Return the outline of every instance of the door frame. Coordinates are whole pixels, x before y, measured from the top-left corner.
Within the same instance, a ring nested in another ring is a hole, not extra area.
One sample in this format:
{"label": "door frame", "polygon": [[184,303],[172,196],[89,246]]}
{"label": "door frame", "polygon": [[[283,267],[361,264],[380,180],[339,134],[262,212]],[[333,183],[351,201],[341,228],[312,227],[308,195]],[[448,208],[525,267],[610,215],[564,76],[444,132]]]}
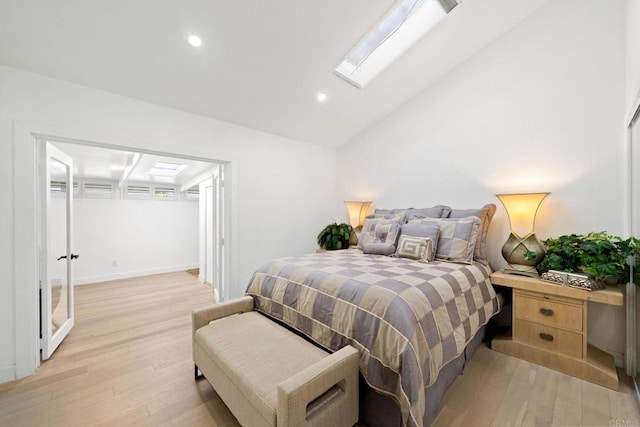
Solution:
{"label": "door frame", "polygon": [[230,285],[237,282],[237,247],[233,244],[236,233],[235,202],[231,190],[236,179],[235,160],[225,160],[160,151],[142,148],[149,145],[149,141],[138,141],[125,138],[111,137],[108,142],[104,142],[105,136],[73,125],[64,129],[39,123],[13,121],[13,227],[14,233],[11,237],[13,244],[14,266],[13,264],[15,370],[14,375],[16,379],[33,374],[40,365],[40,328],[38,268],[40,255],[37,240],[38,215],[37,210],[37,141],[46,140],[87,145],[96,147],[195,160],[220,164],[225,173],[227,189],[224,200],[224,234],[227,238],[224,246],[225,258],[225,282]]}

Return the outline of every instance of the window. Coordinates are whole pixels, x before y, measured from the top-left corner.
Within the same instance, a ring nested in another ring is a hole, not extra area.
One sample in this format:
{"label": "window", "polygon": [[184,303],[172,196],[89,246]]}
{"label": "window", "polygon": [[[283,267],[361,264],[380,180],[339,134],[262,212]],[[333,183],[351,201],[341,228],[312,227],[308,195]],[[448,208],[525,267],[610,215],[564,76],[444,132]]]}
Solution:
{"label": "window", "polygon": [[192,187],[183,192],[183,199],[186,200],[198,201],[199,199],[199,187],[200,186],[196,185]]}
{"label": "window", "polygon": [[157,176],[174,177],[176,176],[187,167],[187,165],[174,163],[164,162],[156,162],[152,169],[147,172],[148,175]]}
{"label": "window", "polygon": [[149,185],[139,184],[126,184],[124,193],[123,197],[127,198],[140,199],[152,199],[152,189]]}
{"label": "window", "polygon": [[172,200],[178,200],[178,190],[176,186],[163,184],[149,184],[137,183],[135,184],[126,184],[124,189],[123,198],[136,199]]}
{"label": "window", "polygon": [[[58,197],[62,197],[66,194],[67,188],[67,181],[51,180],[50,183],[50,192],[52,196]],[[80,193],[80,187],[78,182],[74,180],[73,189],[74,197],[78,197]]]}
{"label": "window", "polygon": [[[74,181],[73,188],[74,189],[73,194],[75,198],[115,198],[116,194],[116,186],[114,181],[86,179],[79,179],[78,181]],[[52,196],[59,197],[63,197],[66,193],[67,189],[67,185],[66,181],[52,180],[50,183],[50,191]]]}
{"label": "window", "polygon": [[104,181],[88,180],[84,179],[86,180],[82,180],[82,192],[80,196],[90,198],[115,198],[115,181]]}
{"label": "window", "polygon": [[177,199],[177,193],[175,187],[165,186],[154,186],[154,199],[162,199],[173,200]]}
{"label": "window", "polygon": [[458,5],[458,0],[401,0],[395,8],[349,53],[335,70],[336,74],[358,88],[362,88],[421,38]]}

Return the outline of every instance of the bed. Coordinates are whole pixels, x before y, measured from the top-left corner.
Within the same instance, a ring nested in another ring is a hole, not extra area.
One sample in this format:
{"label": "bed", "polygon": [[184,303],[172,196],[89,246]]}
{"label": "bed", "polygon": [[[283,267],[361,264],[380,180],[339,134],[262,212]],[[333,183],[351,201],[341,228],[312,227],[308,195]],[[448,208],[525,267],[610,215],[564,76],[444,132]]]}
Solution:
{"label": "bed", "polygon": [[[487,263],[471,260],[467,263],[434,260],[428,263],[404,257],[373,254],[361,249],[349,249],[273,260],[256,271],[245,293],[253,296],[257,310],[293,329],[328,350],[335,351],[349,344],[360,350],[360,372],[365,385],[361,391],[361,421],[369,426],[382,425],[429,426],[437,414],[438,405],[447,387],[460,372],[466,359],[481,340],[485,325],[499,309],[499,303],[489,278],[491,270]],[[365,222],[364,236],[368,230]]]}

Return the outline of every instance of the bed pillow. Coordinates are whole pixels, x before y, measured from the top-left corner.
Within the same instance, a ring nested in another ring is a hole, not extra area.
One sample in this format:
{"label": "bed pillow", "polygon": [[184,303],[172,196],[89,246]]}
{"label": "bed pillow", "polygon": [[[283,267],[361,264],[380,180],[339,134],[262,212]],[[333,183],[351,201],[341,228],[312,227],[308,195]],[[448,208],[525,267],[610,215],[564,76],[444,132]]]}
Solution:
{"label": "bed pillow", "polygon": [[363,246],[363,253],[368,254],[384,255],[387,256],[392,255],[396,253],[396,245],[388,243],[365,243]]}
{"label": "bed pillow", "polygon": [[396,257],[413,259],[423,263],[427,263],[433,260],[435,256],[434,241],[430,238],[405,235],[400,235],[395,255]]}
{"label": "bed pillow", "polygon": [[398,208],[394,209],[375,209],[373,215],[391,215],[406,214],[406,212],[410,209],[408,208]]}
{"label": "bed pillow", "polygon": [[435,225],[439,226],[439,237],[436,249],[436,259],[444,261],[464,263],[472,263],[473,259],[475,245],[480,225],[480,221],[478,217],[474,216],[456,219],[445,218],[435,219],[413,219],[410,224],[416,223],[420,224]]}
{"label": "bed pillow", "polygon": [[405,209],[401,208],[391,209],[375,209],[373,216],[384,215],[400,215],[404,214],[406,217],[406,221],[414,218],[412,217],[418,215],[425,218],[427,217],[432,218],[447,218],[451,212],[451,208],[449,206],[441,205],[437,205],[429,208],[409,208]]}
{"label": "bed pillow", "polygon": [[414,219],[418,215],[422,217],[439,218],[447,218],[451,212],[451,208],[447,206],[443,205],[439,205],[429,208],[421,208],[419,209],[411,208],[407,210],[407,221]]}
{"label": "bed pillow", "polygon": [[[433,250],[428,261],[433,261],[435,257],[435,249],[437,248],[439,233],[439,227],[435,224],[407,223],[402,226],[401,233],[401,237],[404,236],[424,238],[428,238],[432,240]],[[398,242],[398,251],[401,245]]]}
{"label": "bed pillow", "polygon": [[391,210],[380,210],[376,209],[373,214],[370,214],[365,217],[365,222],[367,218],[368,219],[379,219],[398,220],[401,224],[406,222],[406,210],[395,209]]}
{"label": "bed pillow", "polygon": [[364,253],[368,253],[384,255],[389,255],[394,254],[396,250],[396,246],[401,229],[401,221],[396,218],[392,219],[380,218],[366,218],[360,235],[358,247],[362,249]]}
{"label": "bed pillow", "polygon": [[486,244],[486,239],[489,227],[496,210],[496,204],[488,204],[479,209],[452,209],[449,218],[462,218],[472,216],[478,217],[480,220],[480,225],[477,239],[475,245],[473,259],[485,265],[489,265]]}

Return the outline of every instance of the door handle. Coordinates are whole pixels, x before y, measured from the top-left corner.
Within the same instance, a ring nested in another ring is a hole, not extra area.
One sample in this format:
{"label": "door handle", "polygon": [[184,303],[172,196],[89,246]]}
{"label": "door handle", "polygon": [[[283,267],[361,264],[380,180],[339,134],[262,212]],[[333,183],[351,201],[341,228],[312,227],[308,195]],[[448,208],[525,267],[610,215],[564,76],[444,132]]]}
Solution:
{"label": "door handle", "polygon": [[[71,257],[71,260],[79,258],[79,255],[75,254],[71,254],[70,259]],[[67,259],[67,257],[68,256],[64,255],[60,257],[56,260]]]}

